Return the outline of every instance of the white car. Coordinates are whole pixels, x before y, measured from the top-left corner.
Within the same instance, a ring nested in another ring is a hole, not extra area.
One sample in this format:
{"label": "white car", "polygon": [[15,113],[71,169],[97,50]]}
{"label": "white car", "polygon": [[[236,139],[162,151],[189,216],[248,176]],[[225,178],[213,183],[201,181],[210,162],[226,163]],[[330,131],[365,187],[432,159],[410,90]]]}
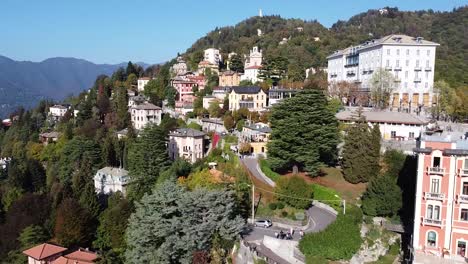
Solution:
{"label": "white car", "polygon": [[255,221],[255,227],[261,227],[268,228],[272,226],[272,222],[270,220],[266,219],[262,220],[259,220]]}

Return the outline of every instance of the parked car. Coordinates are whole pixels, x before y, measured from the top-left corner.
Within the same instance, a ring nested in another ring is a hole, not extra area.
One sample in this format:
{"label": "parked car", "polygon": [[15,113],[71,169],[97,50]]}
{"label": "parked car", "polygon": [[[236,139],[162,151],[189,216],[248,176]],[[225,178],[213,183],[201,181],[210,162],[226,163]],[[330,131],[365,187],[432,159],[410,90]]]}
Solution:
{"label": "parked car", "polygon": [[265,219],[261,219],[263,220],[256,220],[254,225],[257,227],[261,227],[268,228],[272,226],[272,224],[271,220]]}

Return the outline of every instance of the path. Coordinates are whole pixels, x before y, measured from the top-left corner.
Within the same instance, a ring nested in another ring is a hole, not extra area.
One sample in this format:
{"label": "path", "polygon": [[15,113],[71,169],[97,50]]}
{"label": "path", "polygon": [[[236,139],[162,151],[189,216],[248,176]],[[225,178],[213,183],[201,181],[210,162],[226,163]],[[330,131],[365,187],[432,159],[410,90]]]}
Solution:
{"label": "path", "polygon": [[241,161],[250,172],[253,176],[262,181],[273,187],[275,187],[275,183],[262,172],[260,168],[258,163],[258,159],[255,157],[245,156],[245,157],[241,159]]}

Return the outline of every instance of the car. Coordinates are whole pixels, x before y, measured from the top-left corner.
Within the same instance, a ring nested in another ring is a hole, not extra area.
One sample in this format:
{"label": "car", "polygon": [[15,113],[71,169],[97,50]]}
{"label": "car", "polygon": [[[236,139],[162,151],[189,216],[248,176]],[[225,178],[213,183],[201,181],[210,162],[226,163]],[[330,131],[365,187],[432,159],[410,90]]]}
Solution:
{"label": "car", "polygon": [[263,220],[256,220],[254,224],[256,228],[257,227],[261,227],[268,228],[272,226],[272,224],[271,220],[265,219],[261,219]]}

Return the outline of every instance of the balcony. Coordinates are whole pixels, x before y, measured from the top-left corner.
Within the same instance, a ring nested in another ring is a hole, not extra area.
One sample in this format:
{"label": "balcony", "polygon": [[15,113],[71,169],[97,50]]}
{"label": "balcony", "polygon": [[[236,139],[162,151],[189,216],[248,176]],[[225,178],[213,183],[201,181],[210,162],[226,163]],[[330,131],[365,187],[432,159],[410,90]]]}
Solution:
{"label": "balcony", "polygon": [[438,200],[444,200],[445,198],[445,194],[441,193],[437,193],[425,192],[425,199]]}
{"label": "balcony", "polygon": [[416,66],[414,69],[414,71],[420,71],[423,69],[419,66]]}
{"label": "balcony", "polygon": [[441,227],[442,225],[442,220],[433,219],[425,218],[423,220],[423,225],[428,225],[437,226]]}
{"label": "balcony", "polygon": [[459,169],[459,176],[466,177],[468,177],[468,169]]}
{"label": "balcony", "polygon": [[401,71],[402,70],[401,66],[395,66],[394,69],[394,71]]}
{"label": "balcony", "polygon": [[432,67],[425,67],[425,71],[432,71]]}
{"label": "balcony", "polygon": [[385,69],[387,71],[391,71],[392,69],[392,67],[390,66],[386,66]]}
{"label": "balcony", "polygon": [[395,77],[394,82],[398,82],[397,83],[401,82],[401,79],[397,77]]}
{"label": "balcony", "polygon": [[459,195],[458,196],[458,202],[461,203],[468,203],[468,195],[466,194],[461,194]]}
{"label": "balcony", "polygon": [[421,82],[421,78],[419,77],[415,77],[414,82]]}
{"label": "balcony", "polygon": [[444,168],[436,167],[428,167],[428,173],[431,174],[444,175],[445,171],[445,169]]}

